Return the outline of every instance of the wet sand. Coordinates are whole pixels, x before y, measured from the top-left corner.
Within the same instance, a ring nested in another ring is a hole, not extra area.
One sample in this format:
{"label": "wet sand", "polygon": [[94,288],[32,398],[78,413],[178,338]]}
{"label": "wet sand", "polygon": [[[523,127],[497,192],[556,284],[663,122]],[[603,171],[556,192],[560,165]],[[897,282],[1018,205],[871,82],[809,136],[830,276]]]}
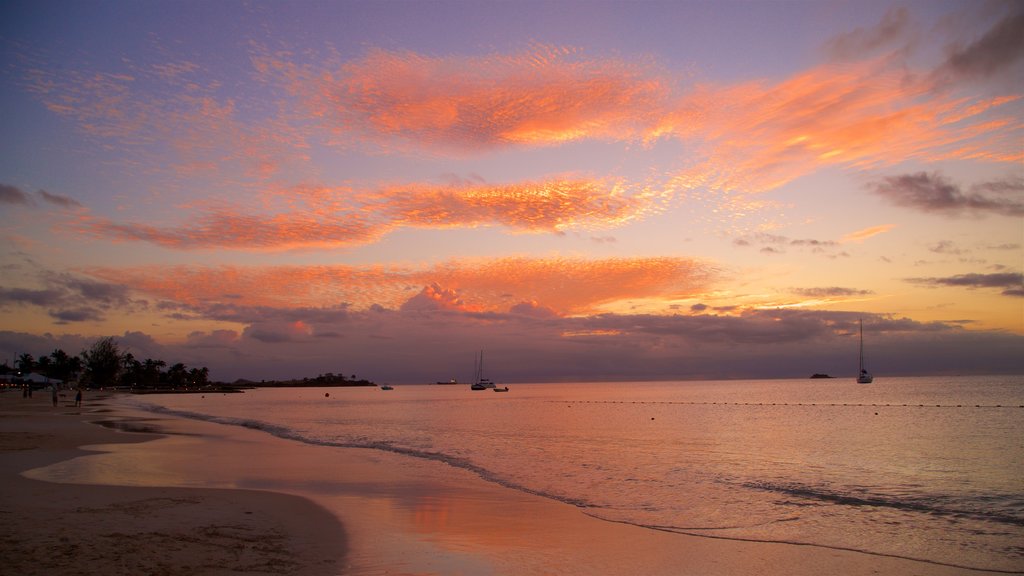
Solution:
{"label": "wet sand", "polygon": [[[6,574],[371,574],[764,575],[877,574],[936,576],[984,572],[837,549],[690,536],[594,519],[583,509],[486,482],[471,472],[435,462],[372,450],[306,445],[277,438],[261,431],[136,412],[113,402],[81,408],[50,408],[48,398],[25,401],[17,393],[0,394],[0,479],[6,486],[0,498],[1,544],[14,561],[1,569]],[[113,421],[122,429],[161,431],[161,435],[117,432],[88,422]],[[74,448],[90,444],[88,452]]]}
{"label": "wet sand", "polygon": [[62,484],[29,479],[18,473],[85,455],[80,445],[142,442],[154,439],[153,434],[127,434],[90,423],[115,416],[104,412],[103,400],[95,400],[78,409],[65,400],[55,409],[48,394],[35,393],[32,399],[23,399],[20,391],[0,392],[0,551],[0,575],[167,575],[288,574],[332,575],[340,573],[346,551],[344,531],[336,517],[306,499],[278,493],[238,490]]}

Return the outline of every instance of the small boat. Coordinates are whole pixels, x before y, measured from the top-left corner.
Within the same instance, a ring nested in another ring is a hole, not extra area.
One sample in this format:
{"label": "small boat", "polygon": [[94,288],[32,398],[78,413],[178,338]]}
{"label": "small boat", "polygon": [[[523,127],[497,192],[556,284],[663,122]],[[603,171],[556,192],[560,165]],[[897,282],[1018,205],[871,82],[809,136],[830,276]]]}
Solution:
{"label": "small boat", "polygon": [[478,390],[495,389],[496,385],[489,379],[483,376],[483,353],[481,350],[479,358],[476,363],[475,380],[470,386],[471,390]]}
{"label": "small boat", "polygon": [[506,385],[505,387],[499,388],[496,387],[494,388],[493,389],[494,392],[507,392],[510,390],[509,389]]}
{"label": "small boat", "polygon": [[857,383],[864,384],[869,384],[873,382],[873,377],[871,373],[866,370],[864,362],[863,339],[863,329],[862,320],[860,320],[860,344],[859,367],[859,371],[857,379]]}
{"label": "small boat", "polygon": [[393,390],[393,388],[391,385],[383,384],[385,385],[381,385],[380,388],[382,390]]}

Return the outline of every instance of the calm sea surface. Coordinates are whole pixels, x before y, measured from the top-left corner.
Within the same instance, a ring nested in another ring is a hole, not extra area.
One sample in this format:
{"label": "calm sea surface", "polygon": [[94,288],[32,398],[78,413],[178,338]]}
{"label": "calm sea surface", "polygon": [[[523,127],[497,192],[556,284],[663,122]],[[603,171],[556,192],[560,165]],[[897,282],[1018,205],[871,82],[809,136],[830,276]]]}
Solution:
{"label": "calm sea surface", "polygon": [[189,417],[254,428],[304,443],[375,449],[438,460],[474,471],[486,480],[577,505],[594,517],[664,530],[726,538],[805,543],[977,568],[1024,572],[1024,377],[879,378],[872,385],[857,385],[852,379],[511,385],[508,393],[469,390],[469,386],[396,386],[392,392],[374,388],[264,389],[239,394],[137,397],[136,402]]}

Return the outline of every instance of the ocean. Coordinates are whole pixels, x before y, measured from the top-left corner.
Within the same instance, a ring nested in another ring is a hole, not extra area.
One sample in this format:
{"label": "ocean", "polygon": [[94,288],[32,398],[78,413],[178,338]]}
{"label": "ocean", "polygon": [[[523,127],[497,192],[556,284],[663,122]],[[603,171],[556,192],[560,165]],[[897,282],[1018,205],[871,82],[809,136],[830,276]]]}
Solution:
{"label": "ocean", "polygon": [[596,518],[659,530],[726,539],[783,542],[899,557],[970,568],[1024,573],[1024,376],[879,378],[863,386],[848,379],[754,380],[739,381],[509,384],[510,392],[471,391],[468,385],[406,385],[386,391],[375,388],[256,389],[242,394],[132,396],[131,403],[147,410],[249,428],[306,444],[362,448],[433,460],[474,472],[489,482],[572,504]]}

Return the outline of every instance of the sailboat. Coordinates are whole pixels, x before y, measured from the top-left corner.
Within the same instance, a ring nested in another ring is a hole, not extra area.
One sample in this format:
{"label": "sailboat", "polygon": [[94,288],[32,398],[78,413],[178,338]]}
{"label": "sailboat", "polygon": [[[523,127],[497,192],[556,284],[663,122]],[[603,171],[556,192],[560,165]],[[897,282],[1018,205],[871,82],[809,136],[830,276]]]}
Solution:
{"label": "sailboat", "polygon": [[491,380],[484,377],[483,374],[483,351],[481,351],[479,358],[476,363],[476,367],[474,381],[471,385],[471,390],[477,390],[494,389],[496,386]]}
{"label": "sailboat", "polygon": [[861,318],[860,323],[860,343],[859,366],[859,371],[857,379],[857,382],[861,384],[868,384],[873,382],[873,377],[871,373],[866,370],[864,362],[863,335],[863,324]]}

